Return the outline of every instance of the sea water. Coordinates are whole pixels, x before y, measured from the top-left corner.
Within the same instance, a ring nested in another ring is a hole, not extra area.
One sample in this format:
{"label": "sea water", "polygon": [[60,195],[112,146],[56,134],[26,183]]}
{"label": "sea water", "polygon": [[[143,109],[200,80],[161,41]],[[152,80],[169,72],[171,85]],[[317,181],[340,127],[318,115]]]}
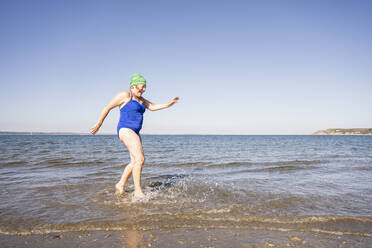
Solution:
{"label": "sea water", "polygon": [[339,236],[350,235],[372,238],[372,136],[298,136],[246,135],[242,136],[212,135],[142,135],[143,146],[146,159],[142,174],[142,186],[146,195],[145,199],[139,200],[132,197],[133,183],[129,180],[123,197],[115,196],[114,186],[119,180],[125,166],[129,161],[129,155],[125,147],[115,135],[65,135],[17,135],[13,136],[0,136],[0,233],[9,235],[32,234],[43,234],[55,232],[135,229],[142,230],[180,228],[230,228],[273,230],[281,231],[292,230],[301,232],[322,233]]}

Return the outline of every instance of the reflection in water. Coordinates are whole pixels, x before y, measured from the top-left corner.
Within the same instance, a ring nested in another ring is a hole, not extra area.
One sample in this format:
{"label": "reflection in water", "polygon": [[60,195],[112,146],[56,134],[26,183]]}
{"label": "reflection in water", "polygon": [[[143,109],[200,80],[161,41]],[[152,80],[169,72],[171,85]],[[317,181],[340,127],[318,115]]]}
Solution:
{"label": "reflection in water", "polygon": [[143,242],[142,233],[136,230],[129,230],[122,234],[121,237],[123,246],[121,247],[126,248],[139,248]]}

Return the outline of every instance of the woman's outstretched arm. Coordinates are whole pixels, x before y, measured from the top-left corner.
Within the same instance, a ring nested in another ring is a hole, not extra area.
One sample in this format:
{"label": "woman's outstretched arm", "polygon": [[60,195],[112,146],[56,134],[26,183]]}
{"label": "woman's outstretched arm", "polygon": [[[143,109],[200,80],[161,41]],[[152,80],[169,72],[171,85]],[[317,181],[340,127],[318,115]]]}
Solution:
{"label": "woman's outstretched arm", "polygon": [[152,103],[144,98],[142,96],[142,98],[144,102],[144,106],[145,104],[146,108],[152,111],[162,110],[163,109],[168,108],[175,104],[179,99],[179,97],[175,97],[169,102],[165,104],[156,104]]}
{"label": "woman's outstretched arm", "polygon": [[110,111],[114,108],[121,105],[124,101],[130,97],[130,93],[126,91],[125,91],[116,95],[105,107],[102,112],[98,122],[90,129],[90,133],[93,134],[97,133],[103,122]]}

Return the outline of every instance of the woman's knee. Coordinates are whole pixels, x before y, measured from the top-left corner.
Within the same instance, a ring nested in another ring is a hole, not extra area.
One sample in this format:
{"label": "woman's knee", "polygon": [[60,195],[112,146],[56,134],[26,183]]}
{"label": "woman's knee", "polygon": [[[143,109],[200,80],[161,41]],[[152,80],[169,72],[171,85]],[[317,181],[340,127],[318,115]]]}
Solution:
{"label": "woman's knee", "polygon": [[145,160],[144,156],[138,156],[137,158],[136,156],[135,162],[135,166],[143,166],[143,165],[145,161]]}

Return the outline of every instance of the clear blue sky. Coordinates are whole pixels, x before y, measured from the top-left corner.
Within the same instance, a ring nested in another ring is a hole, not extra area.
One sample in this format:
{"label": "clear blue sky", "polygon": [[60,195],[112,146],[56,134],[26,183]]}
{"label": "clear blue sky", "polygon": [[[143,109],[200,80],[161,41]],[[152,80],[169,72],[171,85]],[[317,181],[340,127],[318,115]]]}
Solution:
{"label": "clear blue sky", "polygon": [[[0,7],[0,131],[29,131],[88,132],[98,119],[104,106],[119,92],[127,89],[130,76],[135,73],[141,73],[148,81],[147,91],[144,96],[155,103],[165,103],[175,96],[180,96],[180,102],[170,109],[154,112],[146,111],[142,134],[307,134],[322,129],[343,127],[347,128],[372,127],[372,1],[314,1],[289,0],[257,1],[134,1],[52,0],[38,1],[0,0]],[[118,109],[113,109],[101,128],[100,133],[115,133],[119,114]]]}

